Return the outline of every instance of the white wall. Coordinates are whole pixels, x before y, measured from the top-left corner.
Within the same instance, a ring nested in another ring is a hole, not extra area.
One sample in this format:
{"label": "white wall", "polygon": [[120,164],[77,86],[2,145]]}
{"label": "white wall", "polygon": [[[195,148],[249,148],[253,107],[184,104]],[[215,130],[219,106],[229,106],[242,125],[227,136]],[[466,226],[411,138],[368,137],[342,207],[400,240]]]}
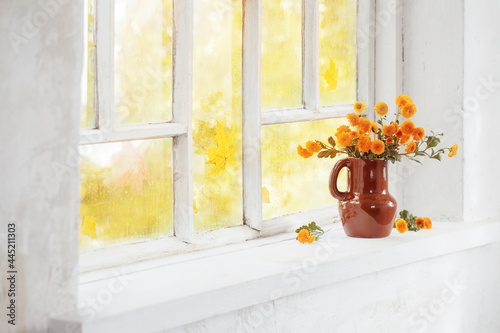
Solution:
{"label": "white wall", "polygon": [[495,144],[497,124],[500,120],[498,109],[500,101],[500,43],[498,36],[500,25],[497,18],[500,13],[500,3],[494,0],[464,1],[445,0],[441,1],[421,0],[406,0],[404,10],[404,75],[403,88],[414,100],[419,110],[413,120],[427,128],[442,131],[447,135],[443,141],[447,147],[456,142],[459,146],[459,153],[454,159],[444,158],[443,162],[426,161],[423,167],[406,163],[407,170],[399,171],[403,178],[403,206],[416,214],[429,216],[442,220],[460,220],[471,221],[498,218],[500,211],[500,194],[495,189],[500,186],[500,177],[497,170],[500,160]]}
{"label": "white wall", "polygon": [[464,213],[466,220],[480,220],[498,217],[500,213],[500,197],[498,189],[500,185],[500,176],[498,171],[500,160],[496,143],[498,139],[500,116],[500,42],[498,34],[500,27],[498,19],[500,12],[500,2],[496,0],[465,0],[465,62],[464,79],[464,134],[466,138],[464,148],[466,155],[464,162],[465,183],[464,190],[466,199],[464,203]]}
{"label": "white wall", "polygon": [[[78,155],[71,154],[77,152],[79,116],[80,80],[82,57],[82,0],[60,1],[63,5],[53,1],[21,1],[0,0],[0,250],[0,291],[1,309],[0,332],[45,332],[49,315],[63,311],[74,306],[76,301],[78,250],[78,221],[77,217],[79,196],[78,171]],[[17,223],[16,290],[16,327],[7,324],[6,310],[8,299],[6,240],[7,224],[10,220]],[[40,3],[49,3],[46,7]]]}
{"label": "white wall", "polygon": [[442,146],[449,147],[454,143],[459,144],[459,153],[452,160],[445,155],[442,162],[422,158],[423,166],[407,161],[399,171],[402,176],[403,198],[402,207],[417,215],[430,217],[436,220],[448,220],[457,221],[463,219],[462,207],[463,203],[463,141],[462,134],[463,68],[464,45],[463,32],[464,23],[463,1],[451,0],[405,0],[403,21],[404,45],[403,91],[411,97],[417,106],[417,113],[412,119],[418,127],[423,126],[428,135],[431,129],[438,133],[443,132],[446,136],[442,141]]}

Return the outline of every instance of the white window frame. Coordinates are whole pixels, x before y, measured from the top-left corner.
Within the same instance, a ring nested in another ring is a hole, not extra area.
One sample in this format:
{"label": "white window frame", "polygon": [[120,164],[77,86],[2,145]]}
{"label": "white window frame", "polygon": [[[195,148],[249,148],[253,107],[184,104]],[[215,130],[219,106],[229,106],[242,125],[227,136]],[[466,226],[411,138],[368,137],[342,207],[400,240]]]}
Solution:
{"label": "white window frame", "polygon": [[[242,93],[243,225],[198,233],[194,232],[192,156],[192,89],[193,57],[193,0],[173,0],[173,88],[172,121],[148,124],[121,125],[114,128],[114,0],[96,1],[96,68],[95,129],[86,129],[81,131],[80,145],[160,138],[173,138],[172,160],[173,172],[173,235],[159,240],[137,241],[124,243],[81,253],[80,267],[83,272],[160,256],[243,241],[262,236],[268,236],[293,230],[301,223],[314,220],[320,224],[324,224],[339,220],[337,206],[301,212],[263,221],[262,210],[261,127],[267,125],[342,117],[352,112],[352,104],[324,107],[320,105],[319,40],[319,0],[302,0],[302,85],[303,107],[261,112],[261,28],[262,0],[243,0]],[[374,1],[358,1],[357,26],[357,99],[371,104],[374,99],[374,34],[367,33],[366,27],[371,25],[375,11]],[[130,246],[134,246],[135,257],[121,255],[130,252]],[[359,43],[361,37],[364,41],[363,45]]]}

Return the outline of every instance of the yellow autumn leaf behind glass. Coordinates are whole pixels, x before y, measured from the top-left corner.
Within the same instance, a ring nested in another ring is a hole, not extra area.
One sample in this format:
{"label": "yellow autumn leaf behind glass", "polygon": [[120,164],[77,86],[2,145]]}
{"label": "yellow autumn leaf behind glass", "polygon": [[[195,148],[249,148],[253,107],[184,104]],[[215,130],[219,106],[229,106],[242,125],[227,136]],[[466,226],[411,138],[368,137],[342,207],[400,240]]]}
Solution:
{"label": "yellow autumn leaf behind glass", "polygon": [[[325,105],[346,104],[353,103],[356,99],[356,26],[357,4],[357,0],[320,0],[319,10],[320,14],[320,74],[320,104]],[[332,85],[335,74],[337,77],[337,84]],[[337,70],[331,71],[333,61]]]}
{"label": "yellow autumn leaf behind glass", "polygon": [[93,217],[91,216],[86,216],[82,219],[83,221],[80,230],[81,235],[86,235],[93,239],[95,238],[96,228],[96,224]]}
{"label": "yellow autumn leaf behind glass", "polygon": [[215,139],[216,146],[212,147],[206,151],[209,159],[205,164],[212,164],[214,165],[210,172],[207,176],[216,175],[221,175],[225,170],[227,166],[236,166],[234,159],[236,149],[233,143],[235,135],[235,129],[231,130],[231,132],[227,135],[223,126],[217,123],[217,128],[216,132]]}
{"label": "yellow autumn leaf behind glass", "polygon": [[270,203],[270,195],[268,190],[264,185],[262,188],[262,202],[265,203]]}
{"label": "yellow autumn leaf behind glass", "polygon": [[193,194],[197,210],[194,215],[195,231],[210,230],[242,224],[242,195],[241,124],[241,71],[242,61],[241,57],[242,39],[242,1],[226,1],[196,0],[194,4],[193,105],[193,184]]}
{"label": "yellow autumn leaf behind glass", "polygon": [[326,83],[328,88],[327,88],[329,92],[332,92],[336,90],[338,81],[338,76],[339,70],[336,66],[334,61],[330,58],[330,64],[328,68],[322,75]]}

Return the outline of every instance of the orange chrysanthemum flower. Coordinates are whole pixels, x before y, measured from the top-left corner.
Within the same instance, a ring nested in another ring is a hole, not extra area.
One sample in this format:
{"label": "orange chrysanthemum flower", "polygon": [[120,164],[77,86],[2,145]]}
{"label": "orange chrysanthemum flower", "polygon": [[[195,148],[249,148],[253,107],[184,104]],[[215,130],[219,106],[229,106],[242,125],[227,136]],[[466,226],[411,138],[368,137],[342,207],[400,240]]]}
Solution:
{"label": "orange chrysanthemum flower", "polygon": [[403,219],[398,219],[396,223],[396,228],[399,233],[404,233],[408,231],[408,227],[406,221]]}
{"label": "orange chrysanthemum flower", "polygon": [[404,134],[408,134],[411,135],[415,129],[415,125],[414,124],[411,120],[412,119],[406,119],[403,123],[400,128]]}
{"label": "orange chrysanthemum flower", "polygon": [[395,134],[397,131],[397,125],[396,125],[393,123],[392,123],[388,125],[384,125],[382,128],[382,133],[387,136],[391,136]]}
{"label": "orange chrysanthemum flower", "polygon": [[424,218],[420,217],[419,217],[416,219],[416,223],[417,227],[424,228],[425,228]]}
{"label": "orange chrysanthemum flower", "polygon": [[352,126],[356,126],[358,124],[359,120],[359,116],[355,113],[349,113],[347,116],[348,121],[349,121]]}
{"label": "orange chrysanthemum flower", "polygon": [[371,139],[368,135],[364,135],[360,137],[357,147],[360,152],[366,153],[370,150],[371,144]]}
{"label": "orange chrysanthemum flower", "polygon": [[304,148],[300,145],[297,148],[297,150],[298,154],[304,158],[308,158],[312,156],[313,154],[314,153]]}
{"label": "orange chrysanthemum flower", "polygon": [[371,126],[372,131],[376,133],[377,131],[378,133],[379,128],[378,124],[374,122],[373,123],[372,121]]}
{"label": "orange chrysanthemum flower", "polygon": [[455,145],[454,143],[448,155],[448,157],[452,157],[456,155],[458,150],[458,146],[455,142]]}
{"label": "orange chrysanthemum flower", "polygon": [[346,132],[339,134],[337,137],[339,146],[344,147],[350,146],[352,143],[352,137],[350,134],[350,132]]}
{"label": "orange chrysanthemum flower", "polygon": [[338,136],[338,134],[346,132],[350,132],[351,131],[349,127],[350,126],[344,125],[342,125],[338,127],[336,132],[336,136]]}
{"label": "orange chrysanthemum flower", "polygon": [[379,102],[375,104],[374,109],[377,114],[381,117],[387,114],[388,112],[388,107],[386,103],[384,102]]}
{"label": "orange chrysanthemum flower", "polygon": [[365,109],[368,106],[358,101],[356,101],[353,106],[354,110],[358,113],[362,113]]}
{"label": "orange chrysanthemum flower", "polygon": [[402,107],[401,112],[401,114],[406,118],[410,118],[414,116],[417,111],[416,106],[412,103],[407,103]]}
{"label": "orange chrysanthemum flower", "polygon": [[312,243],[316,240],[316,236],[314,235],[312,235],[307,238],[307,243]]}
{"label": "orange chrysanthemum flower", "polygon": [[394,141],[392,137],[387,137],[386,142],[389,143],[389,144],[394,142]]}
{"label": "orange chrysanthemum flower", "polygon": [[351,131],[350,134],[353,139],[355,138],[359,138],[360,137],[360,133],[357,131]]}
{"label": "orange chrysanthemum flower", "polygon": [[415,128],[415,129],[412,134],[415,141],[420,141],[425,136],[425,132],[423,128],[424,127],[418,127],[420,128]]}
{"label": "orange chrysanthemum flower", "polygon": [[411,141],[407,146],[405,150],[406,153],[412,153],[414,152],[416,148],[416,144],[415,141]]}
{"label": "orange chrysanthemum flower", "polygon": [[401,108],[407,104],[408,103],[412,103],[413,105],[413,102],[409,96],[402,94],[396,97],[396,103],[399,108]]}
{"label": "orange chrysanthemum flower", "polygon": [[356,126],[358,130],[361,134],[364,134],[370,131],[371,127],[371,121],[363,117],[360,117],[357,126]]}
{"label": "orange chrysanthemum flower", "polygon": [[309,231],[307,229],[303,229],[301,230],[300,230],[297,236],[297,240],[301,243],[303,243],[307,242],[307,241],[310,236]]}
{"label": "orange chrysanthemum flower", "polygon": [[403,134],[399,142],[400,144],[404,144],[408,142],[410,140],[411,136],[412,135],[404,134]]}
{"label": "orange chrysanthemum flower", "polygon": [[432,227],[432,220],[431,222],[430,218],[426,217],[425,216],[423,220],[424,224],[424,228],[427,229],[431,229]]}
{"label": "orange chrysanthemum flower", "polygon": [[374,154],[378,155],[382,154],[385,150],[385,146],[384,142],[378,139],[375,139],[371,144],[370,149]]}
{"label": "orange chrysanthemum flower", "polygon": [[322,149],[320,144],[314,141],[307,141],[306,145],[306,149],[311,152],[313,153],[317,153],[318,152]]}
{"label": "orange chrysanthemum flower", "polygon": [[402,138],[403,134],[403,133],[400,129],[395,133],[397,134],[395,134],[397,138]]}

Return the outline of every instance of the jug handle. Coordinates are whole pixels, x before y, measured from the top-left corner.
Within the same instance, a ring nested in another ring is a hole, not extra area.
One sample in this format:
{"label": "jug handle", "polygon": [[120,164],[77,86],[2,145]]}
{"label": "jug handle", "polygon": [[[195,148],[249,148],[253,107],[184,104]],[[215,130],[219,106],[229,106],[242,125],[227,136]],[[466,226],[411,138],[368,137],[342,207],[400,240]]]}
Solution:
{"label": "jug handle", "polygon": [[[331,195],[336,199],[340,201],[345,199],[347,195],[350,192],[343,192],[339,191],[337,185],[338,177],[340,170],[344,167],[350,168],[351,164],[350,160],[349,158],[345,158],[343,159],[338,161],[333,168],[330,175],[330,184],[329,182],[330,191]],[[350,189],[351,187],[352,186],[347,187]]]}

